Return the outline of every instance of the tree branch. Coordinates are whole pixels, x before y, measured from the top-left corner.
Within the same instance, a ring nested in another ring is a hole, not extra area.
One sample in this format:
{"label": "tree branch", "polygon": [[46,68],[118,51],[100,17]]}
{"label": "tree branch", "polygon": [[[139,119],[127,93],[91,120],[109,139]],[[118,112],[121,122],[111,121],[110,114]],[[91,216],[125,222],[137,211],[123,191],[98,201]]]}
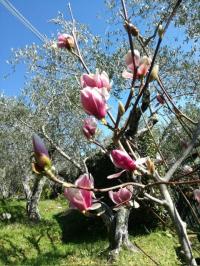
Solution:
{"label": "tree branch", "polygon": [[42,132],[44,136],[51,144],[62,156],[70,162],[77,168],[82,171],[82,169],[80,165],[68,155],[57,145],[54,142],[47,134],[45,130],[45,125],[43,125],[42,128]]}
{"label": "tree branch", "polygon": [[163,180],[168,181],[170,180],[177,169],[185,159],[191,151],[195,145],[198,140],[198,138],[200,134],[200,122],[199,120],[197,127],[197,128],[193,135],[192,139],[187,148],[183,153],[182,155],[175,163],[166,174],[163,179]]}

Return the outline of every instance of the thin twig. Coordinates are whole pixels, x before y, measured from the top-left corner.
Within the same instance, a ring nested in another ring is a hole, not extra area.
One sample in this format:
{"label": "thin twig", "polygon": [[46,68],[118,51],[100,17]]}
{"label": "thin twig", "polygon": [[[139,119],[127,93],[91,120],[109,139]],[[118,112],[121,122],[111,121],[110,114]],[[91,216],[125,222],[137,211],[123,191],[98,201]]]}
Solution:
{"label": "thin twig", "polygon": [[45,125],[43,125],[42,128],[42,132],[44,136],[51,144],[62,156],[70,162],[77,168],[80,170],[82,170],[81,166],[74,160],[68,155],[56,144],[54,142],[47,134],[45,130]]}
{"label": "thin twig", "polygon": [[77,54],[74,52],[72,52],[73,54],[77,56],[82,65],[88,74],[90,73],[89,69],[88,69],[87,65],[86,65],[81,53],[78,43],[76,34],[76,30],[75,21],[72,10],[70,3],[68,3],[68,6],[72,21],[72,35],[74,39],[75,44],[78,54]]}
{"label": "thin twig", "polygon": [[123,17],[127,26],[127,30],[129,42],[131,52],[133,63],[134,70],[133,75],[131,86],[130,92],[125,105],[125,110],[126,112],[130,104],[131,100],[133,96],[133,90],[134,86],[137,76],[137,69],[135,61],[134,47],[132,37],[129,26],[128,27],[129,23],[128,13],[126,8],[125,1],[123,0],[121,0],[122,7],[123,9],[123,13],[124,13]]}
{"label": "thin twig", "polygon": [[104,153],[107,153],[108,151],[104,146],[97,141],[95,140],[91,140],[91,144],[92,143],[98,146],[99,146]]}
{"label": "thin twig", "polygon": [[165,200],[161,200],[157,198],[156,198],[151,195],[147,193],[144,193],[144,196],[153,201],[161,205],[165,205],[166,203],[166,201]]}
{"label": "thin twig", "polygon": [[146,120],[142,111],[141,109],[141,114],[144,122],[146,126],[147,127],[150,134],[157,149],[157,150],[161,157],[166,167],[168,168],[168,166],[162,153],[160,149],[158,144],[157,143],[151,130]]}
{"label": "thin twig", "polygon": [[[45,170],[47,176],[53,181],[62,185],[63,187],[68,188],[82,189],[84,190],[96,192],[100,192],[104,193],[109,191],[118,189],[132,185],[130,186],[132,186],[140,188],[144,191],[145,190],[150,188],[148,187],[158,186],[163,184],[166,185],[170,186],[188,184],[200,184],[200,179],[195,180],[183,181],[163,181],[159,181],[145,185],[140,183],[134,182],[128,182],[113,186],[105,188],[95,188],[80,186],[67,182],[61,180],[57,177],[49,170],[47,170],[49,169]],[[159,175],[157,173],[157,177],[160,179]]]}
{"label": "thin twig", "polygon": [[180,115],[179,116],[183,117],[193,124],[197,124],[198,123],[194,121],[186,115],[179,110],[173,102],[171,97],[170,97],[168,93],[164,87],[164,86],[160,78],[160,76],[157,81],[164,94],[167,98],[173,107],[174,108],[174,112],[176,115],[176,116]]}
{"label": "thin twig", "polygon": [[141,250],[142,253],[146,256],[156,265],[160,266],[160,263],[156,262],[153,258],[144,251],[138,244],[134,241],[135,246],[140,250]]}
{"label": "thin twig", "polygon": [[178,189],[181,194],[186,202],[190,209],[198,224],[200,227],[200,220],[197,215],[194,209],[189,201],[179,186]]}
{"label": "thin twig", "polygon": [[200,134],[200,122],[199,120],[198,125],[196,131],[194,132],[193,137],[187,148],[183,153],[182,155],[175,163],[166,174],[164,177],[165,182],[166,181],[169,181],[172,177],[174,173],[181,164],[185,159],[191,151],[193,148],[195,144],[198,140],[198,138]]}

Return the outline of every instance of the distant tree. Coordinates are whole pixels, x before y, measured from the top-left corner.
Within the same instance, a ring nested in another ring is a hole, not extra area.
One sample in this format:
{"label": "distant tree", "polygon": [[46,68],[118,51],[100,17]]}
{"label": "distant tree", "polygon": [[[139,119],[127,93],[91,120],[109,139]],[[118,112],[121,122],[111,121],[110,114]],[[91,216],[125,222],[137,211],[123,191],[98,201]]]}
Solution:
{"label": "distant tree", "polygon": [[[182,14],[187,14],[187,18],[196,19],[191,10],[184,13],[186,6],[196,5],[196,1],[189,1],[184,7],[181,0],[161,2],[144,1],[140,3],[136,1],[127,1],[127,5],[133,13],[130,18],[127,13],[125,1],[121,0],[121,6],[115,1],[107,1],[110,9],[116,15],[111,17],[112,22],[122,21],[126,30],[122,29],[116,30],[116,24],[112,28],[107,40],[94,36],[83,26],[76,23],[72,18],[72,22],[67,22],[61,14],[53,22],[61,26],[61,32],[72,35],[59,34],[58,43],[54,40],[40,47],[35,45],[17,50],[10,62],[14,66],[23,60],[28,67],[29,73],[33,78],[27,83],[22,96],[16,101],[11,101],[14,106],[10,113],[15,115],[12,121],[17,121],[14,129],[20,128],[20,136],[15,140],[22,144],[24,135],[30,139],[30,132],[36,132],[33,138],[33,145],[34,157],[32,162],[33,170],[38,174],[33,186],[27,210],[33,219],[40,219],[37,208],[37,204],[41,193],[43,182],[42,176],[46,176],[52,181],[61,185],[65,188],[65,195],[72,205],[85,214],[101,216],[108,230],[109,242],[109,254],[112,258],[117,256],[122,246],[135,251],[134,245],[130,243],[128,233],[128,224],[130,209],[139,207],[138,200],[150,200],[165,207],[173,223],[188,265],[197,265],[193,256],[185,225],[177,210],[168,186],[181,184],[172,179],[177,172],[183,167],[185,160],[197,143],[200,129],[199,122],[185,111],[186,103],[199,97],[197,89],[199,64],[196,58],[197,53],[195,48],[188,52],[184,46],[174,46],[165,41],[169,25],[179,11],[175,21],[176,26],[184,25],[186,29],[186,41],[190,41],[187,37],[196,38],[196,28],[183,17],[181,20]],[[112,178],[116,181],[117,187],[113,184],[108,188],[97,189],[90,174],[95,175],[97,169],[104,169],[105,184]],[[70,165],[69,171],[76,169],[77,176],[82,173],[73,185],[72,180],[62,180],[59,175],[59,170],[67,166],[64,157]],[[94,117],[111,131],[109,146],[102,142],[102,136],[95,136],[97,124]],[[87,165],[87,159],[95,161],[93,154],[95,144],[104,154],[99,165],[93,164],[93,168]],[[114,110],[114,118],[107,107],[108,98],[110,94],[122,99]],[[139,31],[133,21],[136,15],[149,25],[144,28],[146,39]],[[106,191],[115,205],[113,209],[102,197],[94,198],[93,192],[102,193]],[[188,147],[182,150],[181,141],[182,137],[187,137]],[[92,144],[90,148],[82,137],[81,130]],[[6,130],[8,126],[5,118],[4,137],[6,143]],[[48,145],[43,144],[42,138],[48,140]],[[200,181],[194,177],[193,183],[196,184]],[[86,119],[86,113],[94,116]],[[178,130],[182,128],[174,137],[174,130]],[[116,51],[108,54],[110,48]],[[81,96],[82,106],[78,103]],[[26,141],[27,148],[30,142]],[[84,118],[83,128],[81,122]]]}

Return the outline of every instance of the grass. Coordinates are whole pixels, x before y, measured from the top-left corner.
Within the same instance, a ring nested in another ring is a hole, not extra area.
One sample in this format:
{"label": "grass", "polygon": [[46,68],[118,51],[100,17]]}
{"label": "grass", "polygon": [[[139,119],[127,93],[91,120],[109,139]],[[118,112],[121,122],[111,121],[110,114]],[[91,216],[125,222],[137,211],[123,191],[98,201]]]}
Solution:
{"label": "grass", "polygon": [[[70,212],[66,214],[67,206],[65,201],[61,200],[54,201],[50,200],[40,201],[40,210],[43,217],[42,221],[37,224],[29,222],[26,217],[25,206],[25,201],[14,201],[1,202],[0,209],[0,214],[7,211],[13,215],[10,221],[0,221],[0,265],[82,265],[110,265],[107,261],[105,257],[101,252],[106,249],[108,244],[105,231],[100,219],[88,218],[77,212]],[[178,246],[176,238],[167,231],[157,229],[148,234],[138,229],[139,234],[134,233],[131,237],[131,240],[136,242],[142,249],[161,265],[181,265],[176,255],[174,248]],[[134,266],[156,265],[149,258],[142,253],[133,254],[129,251],[122,251],[118,261],[112,265],[128,265]]]}

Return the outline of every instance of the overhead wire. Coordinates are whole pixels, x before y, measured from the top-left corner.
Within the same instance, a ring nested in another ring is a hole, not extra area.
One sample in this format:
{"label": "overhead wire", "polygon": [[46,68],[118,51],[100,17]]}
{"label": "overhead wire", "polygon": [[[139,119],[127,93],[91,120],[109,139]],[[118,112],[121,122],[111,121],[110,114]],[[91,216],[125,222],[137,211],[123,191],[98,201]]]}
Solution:
{"label": "overhead wire", "polygon": [[10,3],[9,0],[0,0],[0,2],[11,14],[17,18],[30,30],[43,42],[46,42],[47,40],[47,38],[36,29],[31,23],[31,22],[22,15],[19,10],[18,10],[13,6],[14,5]]}

